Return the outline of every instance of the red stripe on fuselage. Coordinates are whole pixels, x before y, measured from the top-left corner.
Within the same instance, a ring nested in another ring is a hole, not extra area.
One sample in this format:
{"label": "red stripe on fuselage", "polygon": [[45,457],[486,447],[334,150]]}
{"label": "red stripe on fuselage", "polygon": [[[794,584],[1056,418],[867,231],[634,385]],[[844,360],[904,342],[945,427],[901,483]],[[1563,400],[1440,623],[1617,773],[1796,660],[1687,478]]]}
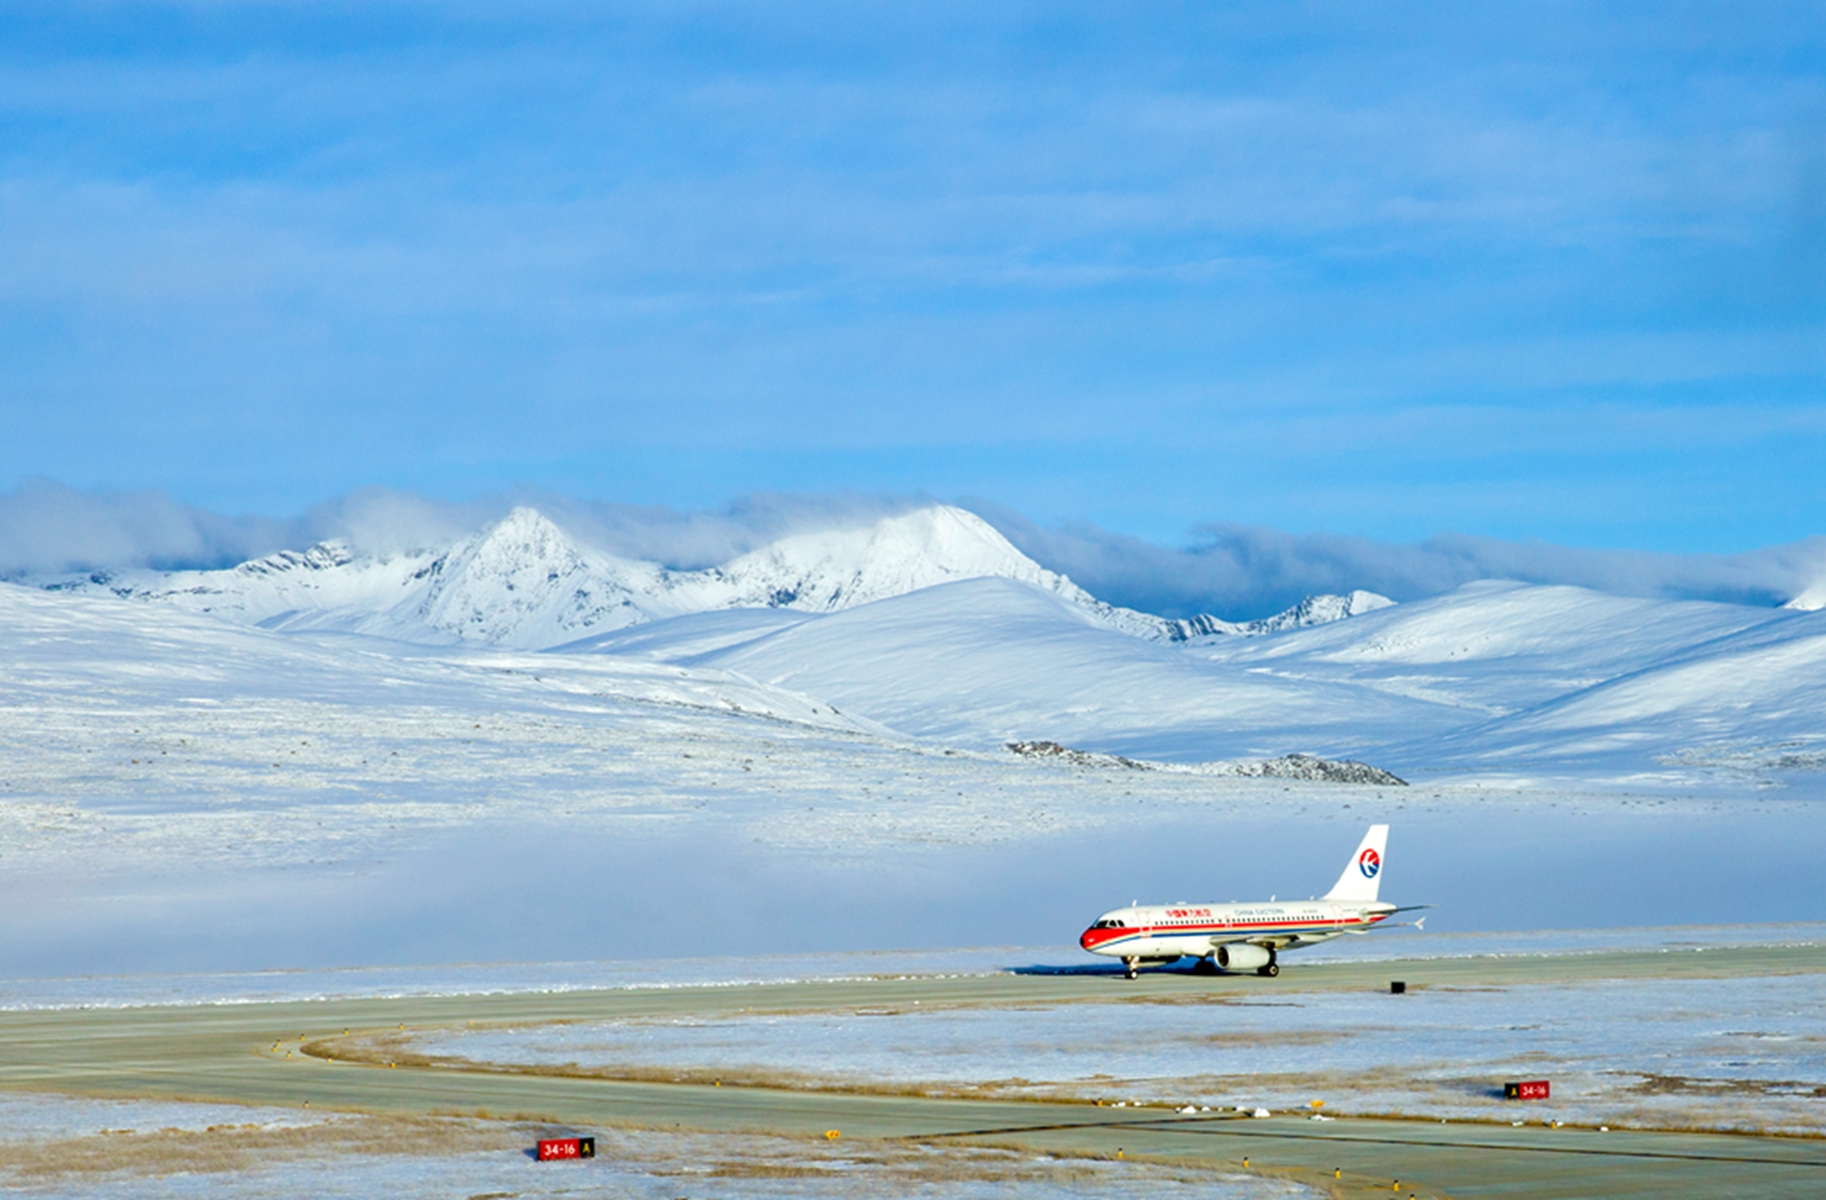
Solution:
{"label": "red stripe on fuselage", "polygon": [[1174,925],[1166,924],[1154,926],[1087,928],[1080,937],[1081,948],[1094,952],[1118,942],[1218,935],[1239,935],[1243,937],[1299,933],[1312,931],[1323,932],[1356,926],[1372,925],[1387,917],[1387,913],[1372,913],[1356,917],[1331,919],[1318,918],[1296,921],[1239,921],[1220,924]]}

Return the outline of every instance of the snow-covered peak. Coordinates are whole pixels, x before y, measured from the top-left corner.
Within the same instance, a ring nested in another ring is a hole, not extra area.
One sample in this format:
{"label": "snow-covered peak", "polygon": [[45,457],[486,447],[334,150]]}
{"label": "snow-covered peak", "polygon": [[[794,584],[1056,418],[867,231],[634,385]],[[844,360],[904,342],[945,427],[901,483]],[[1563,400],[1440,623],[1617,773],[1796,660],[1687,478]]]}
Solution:
{"label": "snow-covered peak", "polygon": [[278,578],[298,576],[348,565],[355,560],[355,554],[344,542],[329,539],[301,551],[286,550],[242,563],[234,568],[235,573],[245,576]]}
{"label": "snow-covered peak", "polygon": [[1384,596],[1360,589],[1345,595],[1324,594],[1309,596],[1290,608],[1268,617],[1244,622],[1231,622],[1207,614],[1183,619],[1149,617],[1145,614],[1130,614],[1158,623],[1159,633],[1142,633],[1161,641],[1188,642],[1217,637],[1259,636],[1326,624],[1393,606],[1396,602]]}
{"label": "snow-covered peak", "polygon": [[1077,600],[1090,598],[1066,579],[1027,558],[990,525],[970,512],[950,506],[936,506],[882,520],[870,526],[790,536],[695,577],[677,577],[680,591],[699,589],[707,596],[719,592],[714,607],[784,607],[817,612],[835,611],[963,579],[993,577],[1011,579]]}
{"label": "snow-covered peak", "polygon": [[523,506],[514,509],[496,524],[454,548],[449,557],[453,570],[475,571],[505,579],[522,572],[529,566],[547,564],[565,569],[577,569],[584,565],[580,552],[560,528],[534,508]]}
{"label": "snow-covered peak", "polygon": [[1359,589],[1342,596],[1329,594],[1310,596],[1291,608],[1273,616],[1245,623],[1244,629],[1251,634],[1263,634],[1327,624],[1393,606],[1395,601],[1379,594]]}
{"label": "snow-covered peak", "polygon": [[212,615],[247,624],[283,624],[298,613],[328,610],[369,610],[389,604],[394,593],[423,564],[413,556],[364,557],[338,541],[326,541],[303,550],[286,550],[244,562],[230,569],[165,571],[137,569],[42,581],[47,590],[105,593],[124,598],[168,603],[187,611]]}
{"label": "snow-covered peak", "polygon": [[637,600],[653,591],[659,573],[656,567],[584,552],[550,520],[533,508],[519,507],[491,528],[451,548],[424,571],[430,583],[416,610],[426,625],[467,640],[532,647],[555,644],[601,628],[615,628],[647,619],[650,615]]}
{"label": "snow-covered peak", "polygon": [[1783,605],[1787,609],[1801,611],[1818,611],[1826,608],[1826,579],[1822,579]]}

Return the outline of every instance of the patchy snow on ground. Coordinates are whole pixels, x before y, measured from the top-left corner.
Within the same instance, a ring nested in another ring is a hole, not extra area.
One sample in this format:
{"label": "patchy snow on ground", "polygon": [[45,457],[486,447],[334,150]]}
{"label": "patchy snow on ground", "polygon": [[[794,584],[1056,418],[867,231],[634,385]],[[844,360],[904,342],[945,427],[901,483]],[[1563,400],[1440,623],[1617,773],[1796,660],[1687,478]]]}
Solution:
{"label": "patchy snow on ground", "polygon": [[[1405,994],[1271,991],[1140,1002],[970,1007],[892,1006],[847,1012],[616,1021],[422,1034],[409,1041],[412,1050],[439,1059],[649,1074],[658,1069],[813,1087],[915,1089],[938,1095],[1078,1098],[1133,1103],[1286,1109],[1324,1100],[1327,1115],[1375,1114],[1826,1133],[1826,980],[1817,975],[1715,979],[1641,979],[1518,986],[1419,988]],[[1501,1098],[1505,1080],[1550,1078],[1551,1102],[1518,1104]]]}
{"label": "patchy snow on ground", "polygon": [[[981,1200],[1018,1193],[1064,1200],[1114,1200],[1143,1192],[1170,1200],[1279,1200],[1316,1194],[1300,1185],[1257,1176],[961,1147],[935,1148],[868,1142],[548,1127],[508,1121],[332,1115],[275,1121],[267,1110],[176,1104],[139,1104],[20,1095],[0,1097],[0,1120],[15,1124],[24,1135],[0,1138],[0,1187],[14,1194],[89,1200],[190,1200],[290,1196],[399,1200],[489,1195],[535,1198],[608,1195],[653,1200],[708,1194],[738,1200],[784,1197],[917,1196],[932,1200]],[[537,1138],[588,1132],[597,1138],[597,1158],[541,1164],[531,1154]]]}
{"label": "patchy snow on ground", "polygon": [[257,1108],[229,1105],[140,1100],[108,1100],[33,1093],[0,1091],[0,1142],[22,1142],[97,1137],[120,1133],[170,1130],[194,1132],[220,1127],[277,1129],[316,1124],[322,1119],[292,1108]]}

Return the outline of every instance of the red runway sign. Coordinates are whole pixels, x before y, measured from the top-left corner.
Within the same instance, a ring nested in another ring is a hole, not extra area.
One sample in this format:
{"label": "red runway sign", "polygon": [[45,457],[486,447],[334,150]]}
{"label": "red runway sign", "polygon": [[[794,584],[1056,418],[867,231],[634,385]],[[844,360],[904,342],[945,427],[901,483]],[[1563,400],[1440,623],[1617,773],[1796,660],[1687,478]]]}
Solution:
{"label": "red runway sign", "polygon": [[591,1158],[595,1157],[595,1143],[593,1137],[572,1137],[574,1138],[542,1139],[537,1144],[537,1160],[542,1161],[552,1161],[566,1159]]}

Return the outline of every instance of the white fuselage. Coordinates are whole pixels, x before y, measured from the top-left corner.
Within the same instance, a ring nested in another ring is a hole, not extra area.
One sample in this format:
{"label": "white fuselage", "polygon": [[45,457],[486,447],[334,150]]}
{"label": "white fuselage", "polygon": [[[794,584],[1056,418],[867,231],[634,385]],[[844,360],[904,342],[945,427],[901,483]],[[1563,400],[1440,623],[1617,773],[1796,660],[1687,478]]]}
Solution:
{"label": "white fuselage", "polygon": [[1324,899],[1304,901],[1151,906],[1133,906],[1106,912],[1081,935],[1080,946],[1091,953],[1134,960],[1164,960],[1186,956],[1205,957],[1227,944],[1247,943],[1278,951],[1327,941],[1344,933],[1364,932],[1397,911],[1395,905],[1377,901],[1345,901]]}

